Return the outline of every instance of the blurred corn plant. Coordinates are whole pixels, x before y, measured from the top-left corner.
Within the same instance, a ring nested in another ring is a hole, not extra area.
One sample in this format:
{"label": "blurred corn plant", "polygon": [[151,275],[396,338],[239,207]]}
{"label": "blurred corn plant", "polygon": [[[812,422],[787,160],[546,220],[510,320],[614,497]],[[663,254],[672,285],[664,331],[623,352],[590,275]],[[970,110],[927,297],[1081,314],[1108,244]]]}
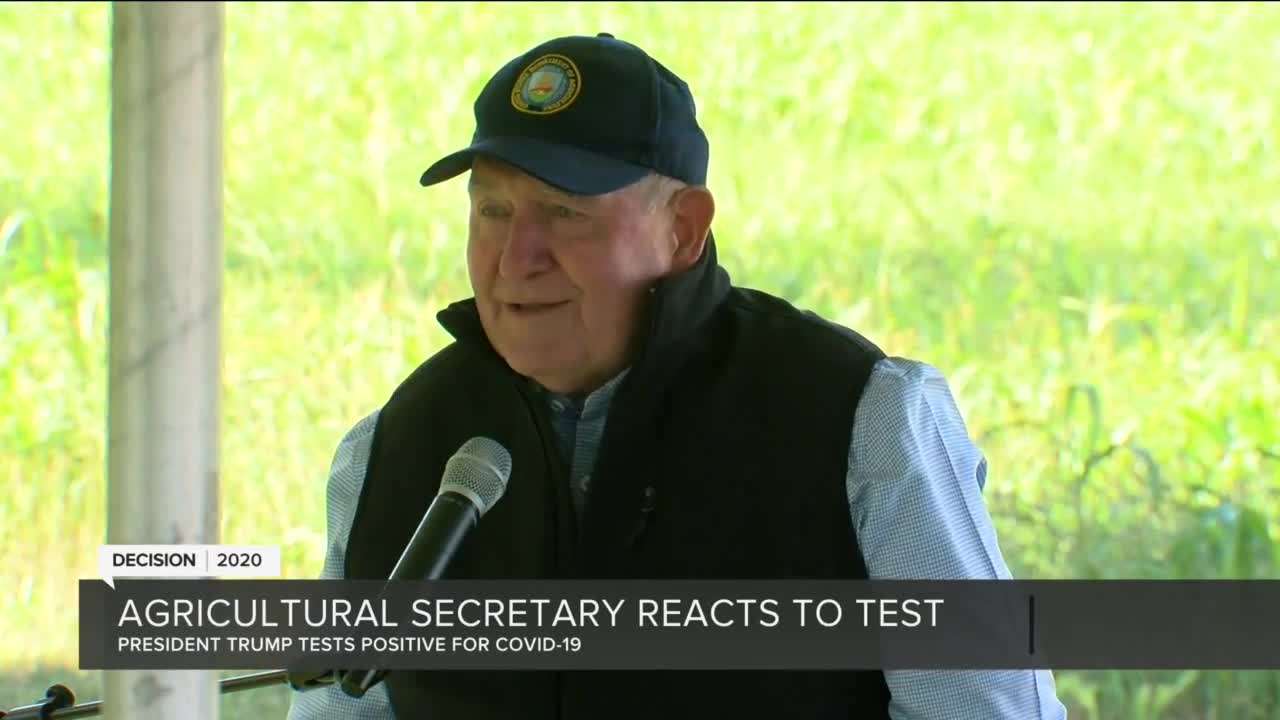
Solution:
{"label": "blurred corn plant", "polygon": [[[1280,143],[1276,143],[1280,13],[1257,3],[854,3],[850,4],[562,3],[243,3],[227,4],[222,537],[230,542],[280,544],[287,577],[314,576],[324,555],[324,477],[340,434],[380,402],[410,369],[446,341],[433,313],[469,291],[464,258],[465,190],[455,183],[424,192],[415,181],[425,164],[471,136],[471,100],[493,69],[537,41],[572,28],[611,32],[647,47],[690,82],[710,138],[720,257],[738,282],[774,292],[861,330],[891,353],[927,360],[942,369],[990,466],[985,496],[1014,575],[1031,578],[1275,578],[1280,567],[1280,299],[1274,269],[1280,261]],[[94,550],[103,534],[109,48],[107,3],[0,3],[0,67],[8,111],[0,113],[0,516],[0,638],[0,669],[75,665],[77,577],[92,577]],[[1280,718],[1280,685],[1274,672],[1056,672],[1074,720]],[[0,707],[32,701],[48,683],[24,674],[0,686]]]}

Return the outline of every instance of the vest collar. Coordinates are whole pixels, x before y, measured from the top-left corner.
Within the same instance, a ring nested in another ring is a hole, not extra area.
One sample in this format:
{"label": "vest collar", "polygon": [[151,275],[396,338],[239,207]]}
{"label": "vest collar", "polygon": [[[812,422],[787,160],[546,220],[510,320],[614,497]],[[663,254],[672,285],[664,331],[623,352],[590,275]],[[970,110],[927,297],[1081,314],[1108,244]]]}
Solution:
{"label": "vest collar", "polygon": [[[639,356],[632,363],[653,361],[684,341],[694,336],[730,291],[730,276],[718,263],[714,235],[709,233],[704,252],[696,264],[685,272],[660,279],[650,291],[651,298],[640,326]],[[474,297],[452,303],[437,314],[437,320],[457,341],[483,350],[500,359],[489,341],[481,323]]]}

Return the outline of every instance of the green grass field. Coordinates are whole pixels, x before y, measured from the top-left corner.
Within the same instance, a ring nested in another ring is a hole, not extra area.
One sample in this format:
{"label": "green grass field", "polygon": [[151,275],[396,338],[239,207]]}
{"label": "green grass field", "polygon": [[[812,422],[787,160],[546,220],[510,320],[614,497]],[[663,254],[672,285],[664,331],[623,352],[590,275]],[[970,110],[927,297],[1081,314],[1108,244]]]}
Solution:
{"label": "green grass field", "polygon": [[[643,45],[691,82],[711,143],[720,251],[735,281],[774,292],[861,330],[893,354],[925,359],[943,369],[991,465],[986,497],[1014,574],[1030,578],[1280,577],[1280,123],[1280,7],[1256,3],[948,5],[920,4],[439,4],[233,4],[227,14],[221,541],[281,545],[287,577],[313,577],[323,560],[324,479],[338,437],[445,339],[434,312],[468,292],[463,256],[466,196],[461,182],[425,191],[416,180],[427,163],[470,139],[470,101],[493,70],[530,45],[557,34],[608,31]],[[50,682],[78,676],[83,699],[97,698],[97,675],[77,675],[76,578],[95,576],[95,547],[104,540],[106,245],[110,49],[108,3],[5,3],[0,18],[0,549],[0,708],[34,700]],[[1237,719],[1280,716],[1280,676],[1261,672],[1058,672],[1059,691],[1078,719]],[[237,704],[223,716],[257,716]]]}

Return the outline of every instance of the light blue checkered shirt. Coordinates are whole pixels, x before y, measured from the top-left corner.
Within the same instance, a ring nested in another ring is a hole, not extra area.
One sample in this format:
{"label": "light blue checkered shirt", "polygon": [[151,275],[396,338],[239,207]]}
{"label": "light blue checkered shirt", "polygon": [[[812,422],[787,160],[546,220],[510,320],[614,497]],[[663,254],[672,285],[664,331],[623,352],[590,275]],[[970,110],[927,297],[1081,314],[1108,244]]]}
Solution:
{"label": "light blue checkered shirt", "polygon": [[[981,494],[986,478],[986,460],[970,439],[946,380],[934,366],[904,358],[885,358],[873,369],[858,408],[849,451],[847,490],[850,510],[869,576],[873,579],[1011,579]],[[885,671],[892,696],[888,713],[895,720],[1065,720],[1050,671],[928,671]],[[377,416],[376,411],[356,424],[341,441],[335,455],[327,486],[328,544],[322,578],[339,579],[343,574],[345,547],[361,490]],[[570,464],[575,503],[580,511],[612,395],[623,375],[581,400],[552,395],[550,399],[554,427]],[[333,686],[294,694],[289,720],[391,720],[394,716],[382,684],[355,700]]]}

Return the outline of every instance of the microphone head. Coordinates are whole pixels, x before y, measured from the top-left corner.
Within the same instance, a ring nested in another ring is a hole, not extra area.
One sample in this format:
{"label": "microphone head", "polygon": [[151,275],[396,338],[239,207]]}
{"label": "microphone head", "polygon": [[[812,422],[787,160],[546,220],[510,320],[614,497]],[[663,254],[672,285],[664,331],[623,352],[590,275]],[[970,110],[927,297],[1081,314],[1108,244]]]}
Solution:
{"label": "microphone head", "polygon": [[466,442],[447,462],[439,492],[453,492],[467,497],[476,505],[481,517],[501,498],[507,485],[512,467],[512,461],[509,453],[500,443],[485,437],[474,437]]}

